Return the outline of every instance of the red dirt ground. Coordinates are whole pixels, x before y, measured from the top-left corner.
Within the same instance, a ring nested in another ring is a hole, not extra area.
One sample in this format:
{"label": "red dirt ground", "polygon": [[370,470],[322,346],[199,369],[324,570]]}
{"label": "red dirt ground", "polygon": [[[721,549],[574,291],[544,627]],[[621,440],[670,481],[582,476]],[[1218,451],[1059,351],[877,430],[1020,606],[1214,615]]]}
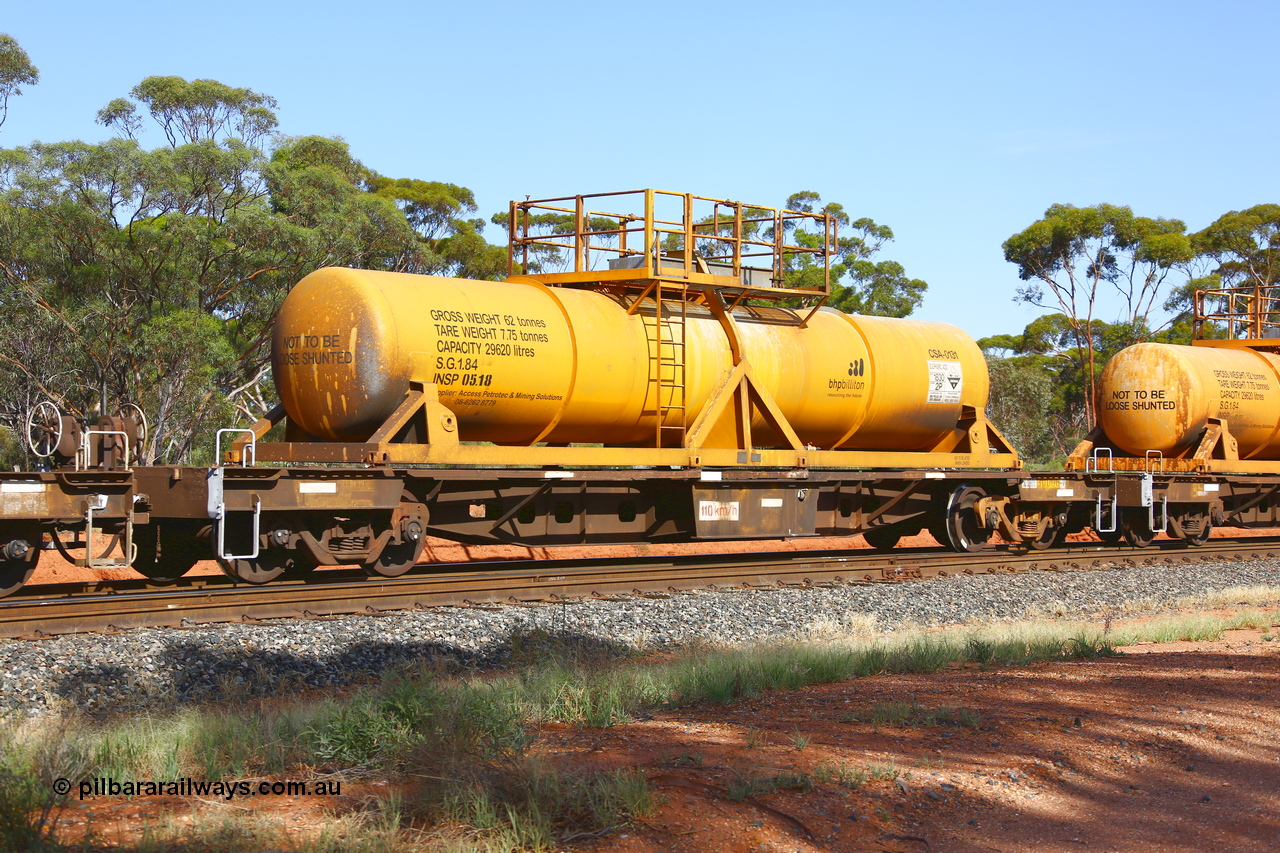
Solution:
{"label": "red dirt ground", "polygon": [[[537,749],[564,768],[581,772],[636,767],[647,776],[660,805],[645,817],[600,837],[555,845],[555,849],[630,852],[865,851],[974,853],[996,851],[1191,853],[1195,851],[1275,851],[1280,834],[1280,644],[1263,640],[1261,631],[1231,631],[1221,641],[1139,645],[1122,657],[986,670],[958,666],[935,674],[879,676],[741,701],[656,713],[652,718],[608,729],[544,726]],[[349,811],[388,786],[347,783],[340,800],[264,797],[222,804],[209,800],[99,798],[65,811],[61,820],[72,836],[90,824],[103,839],[135,840],[144,821],[154,826],[164,811],[184,823],[193,813],[277,816],[290,833],[314,831],[332,808]],[[977,727],[848,722],[848,714],[895,702],[913,702],[929,710],[966,708],[978,716]],[[736,803],[727,792],[736,783],[786,776],[814,780],[810,790],[778,790]],[[858,785],[842,784],[830,776],[840,765],[881,774]]]}
{"label": "red dirt ground", "polygon": [[[1002,851],[1274,851],[1280,840],[1280,643],[1263,640],[1260,631],[1234,631],[1218,642],[1143,645],[1113,659],[991,669],[955,668],[937,674],[881,676],[765,696],[724,707],[709,705],[655,714],[653,718],[606,730],[545,726],[539,747],[550,759],[580,771],[637,767],[647,776],[661,803],[653,814],[597,839],[579,839],[556,848],[637,853],[676,851],[891,851]],[[61,820],[72,835],[90,825],[104,839],[131,840],[167,812],[188,823],[194,813],[260,812],[280,818],[290,832],[314,832],[332,809],[351,810],[388,787],[348,782],[341,799],[271,797],[228,806],[211,800],[101,798],[64,812]],[[809,540],[549,549],[459,545],[432,539],[427,552],[433,562],[808,549]],[[913,702],[929,710],[970,708],[980,720],[979,727],[890,725],[842,721],[842,715],[896,702]],[[124,569],[100,573],[68,566],[56,553],[45,553],[33,583],[132,575]],[[811,790],[778,790],[735,803],[728,789],[747,780],[778,779],[817,779]],[[841,765],[882,775],[852,787],[827,777]],[[826,541],[827,548],[866,547],[860,537]],[[903,546],[933,545],[924,534]],[[197,570],[217,572],[211,560]]]}

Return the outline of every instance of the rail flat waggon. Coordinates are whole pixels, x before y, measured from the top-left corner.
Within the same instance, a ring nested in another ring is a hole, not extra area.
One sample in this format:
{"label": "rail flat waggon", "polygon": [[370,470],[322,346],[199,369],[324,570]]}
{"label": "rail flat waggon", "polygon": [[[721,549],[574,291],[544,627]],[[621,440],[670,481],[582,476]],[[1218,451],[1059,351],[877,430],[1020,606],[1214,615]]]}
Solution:
{"label": "rail flat waggon", "polygon": [[[208,467],[138,465],[146,418],[132,407],[87,428],[50,407],[39,407],[30,424],[34,448],[51,470],[0,474],[0,595],[14,591],[29,577],[41,548],[51,546],[82,566],[129,566],[157,582],[176,580],[200,559],[214,558],[233,579],[260,584],[327,565],[362,565],[371,575],[397,576],[419,562],[427,535],[475,543],[553,545],[862,535],[878,549],[924,529],[955,551],[981,550],[996,532],[1015,547],[1042,549],[1086,528],[1140,547],[1162,530],[1197,545],[1215,525],[1269,526],[1276,520],[1280,452],[1270,453],[1280,426],[1280,371],[1266,374],[1268,406],[1254,406],[1247,426],[1165,384],[1156,399],[1184,409],[1133,407],[1123,423],[1107,419],[1076,451],[1064,472],[1027,472],[1015,451],[986,417],[986,361],[970,337],[949,324],[848,315],[827,306],[837,225],[825,215],[651,190],[511,203],[510,276],[497,283],[326,267],[300,281],[279,310],[271,358],[281,404],[249,428],[220,430],[215,460]],[[1156,390],[1140,366],[1104,376],[1104,395]],[[1149,448],[1133,417],[1180,417],[1174,437]],[[1218,355],[1271,363],[1259,334]],[[530,273],[536,258],[560,258],[563,270]],[[71,557],[65,534],[73,534],[86,555]],[[786,274],[800,266],[807,272],[798,286]]]}

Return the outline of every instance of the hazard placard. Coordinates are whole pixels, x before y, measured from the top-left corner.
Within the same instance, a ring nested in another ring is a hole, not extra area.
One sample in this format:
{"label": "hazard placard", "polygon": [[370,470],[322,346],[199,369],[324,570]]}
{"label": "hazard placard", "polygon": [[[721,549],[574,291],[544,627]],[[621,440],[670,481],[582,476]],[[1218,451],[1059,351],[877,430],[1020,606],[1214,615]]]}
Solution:
{"label": "hazard placard", "polygon": [[927,403],[952,404],[959,404],[963,385],[963,375],[960,361],[946,361],[928,360],[929,385]]}

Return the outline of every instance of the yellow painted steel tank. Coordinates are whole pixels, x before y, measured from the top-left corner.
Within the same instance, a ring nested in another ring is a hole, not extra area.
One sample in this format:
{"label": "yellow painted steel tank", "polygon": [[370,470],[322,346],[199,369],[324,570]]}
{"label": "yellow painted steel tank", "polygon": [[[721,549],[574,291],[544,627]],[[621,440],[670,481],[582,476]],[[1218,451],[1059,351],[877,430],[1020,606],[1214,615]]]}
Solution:
{"label": "yellow painted steel tank", "polygon": [[[436,384],[441,401],[458,416],[460,439],[504,444],[557,443],[653,444],[659,414],[668,424],[693,423],[733,364],[725,329],[707,308],[690,305],[681,324],[678,305],[666,304],[660,321],[650,301],[629,315],[622,299],[594,291],[548,287],[528,277],[492,282],[325,267],[301,280],[289,294],[279,312],[273,336],[273,371],[280,397],[293,424],[324,441],[364,441],[397,408],[412,377]],[[802,441],[814,447],[901,450],[930,449],[954,429],[964,406],[984,409],[990,387],[982,352],[966,334],[950,324],[847,315],[824,307],[801,329],[802,314],[784,308],[742,306],[733,312],[742,355],[750,363],[755,381],[768,390]],[[755,446],[784,445],[783,437],[758,416],[752,426]],[[733,446],[731,436],[713,436],[706,446]]]}
{"label": "yellow painted steel tank", "polygon": [[1100,422],[1107,437],[1118,447],[1138,457],[1151,450],[1173,457],[1195,448],[1210,418],[1220,418],[1237,440],[1240,458],[1280,459],[1280,357],[1246,348],[1170,345],[1145,342],[1126,348],[1112,358],[1100,378]]}

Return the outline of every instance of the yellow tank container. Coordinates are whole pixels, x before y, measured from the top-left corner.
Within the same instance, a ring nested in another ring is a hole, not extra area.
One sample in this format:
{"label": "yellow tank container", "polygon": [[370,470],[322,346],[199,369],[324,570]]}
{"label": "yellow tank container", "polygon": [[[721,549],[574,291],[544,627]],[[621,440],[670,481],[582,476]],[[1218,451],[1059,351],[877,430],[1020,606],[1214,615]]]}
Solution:
{"label": "yellow tank container", "polygon": [[865,419],[838,445],[845,448],[918,450],[930,448],[957,424],[961,405],[983,412],[989,396],[989,377],[983,352],[966,333],[947,323],[844,314],[830,311],[857,329],[868,357],[867,374],[874,378],[874,391],[868,403]]}
{"label": "yellow tank container", "polygon": [[1194,448],[1211,417],[1222,419],[1237,441],[1240,458],[1280,459],[1280,357],[1245,348],[1225,347],[1198,347],[1145,343],[1125,348],[1110,360],[1100,379],[1100,422],[1108,439],[1130,454],[1141,456],[1150,450],[1174,457]]}
{"label": "yellow tank container", "polygon": [[[682,349],[686,423],[691,427],[733,362],[724,328],[707,309],[690,305],[684,327],[671,314],[659,325],[651,305],[630,315],[619,299],[594,291],[547,287],[528,278],[490,282],[325,267],[299,281],[280,310],[273,336],[273,371],[280,397],[292,422],[320,440],[364,441],[401,403],[413,373],[438,387],[440,401],[458,416],[460,439],[505,444],[556,443],[653,444],[656,428],[658,383],[653,380],[655,339],[661,334],[663,359],[678,361]],[[733,312],[743,356],[751,363],[754,379],[771,394],[802,441],[815,447],[902,450],[929,449],[954,429],[964,405],[984,409],[989,381],[981,351],[965,333],[948,324],[854,316],[823,308],[801,329],[795,311],[772,307],[742,307]],[[752,430],[755,446],[782,445],[784,438],[758,416]],[[664,386],[666,422],[679,422],[678,393]],[[665,381],[679,380],[679,368],[661,367]],[[729,446],[721,435],[705,446]]]}

